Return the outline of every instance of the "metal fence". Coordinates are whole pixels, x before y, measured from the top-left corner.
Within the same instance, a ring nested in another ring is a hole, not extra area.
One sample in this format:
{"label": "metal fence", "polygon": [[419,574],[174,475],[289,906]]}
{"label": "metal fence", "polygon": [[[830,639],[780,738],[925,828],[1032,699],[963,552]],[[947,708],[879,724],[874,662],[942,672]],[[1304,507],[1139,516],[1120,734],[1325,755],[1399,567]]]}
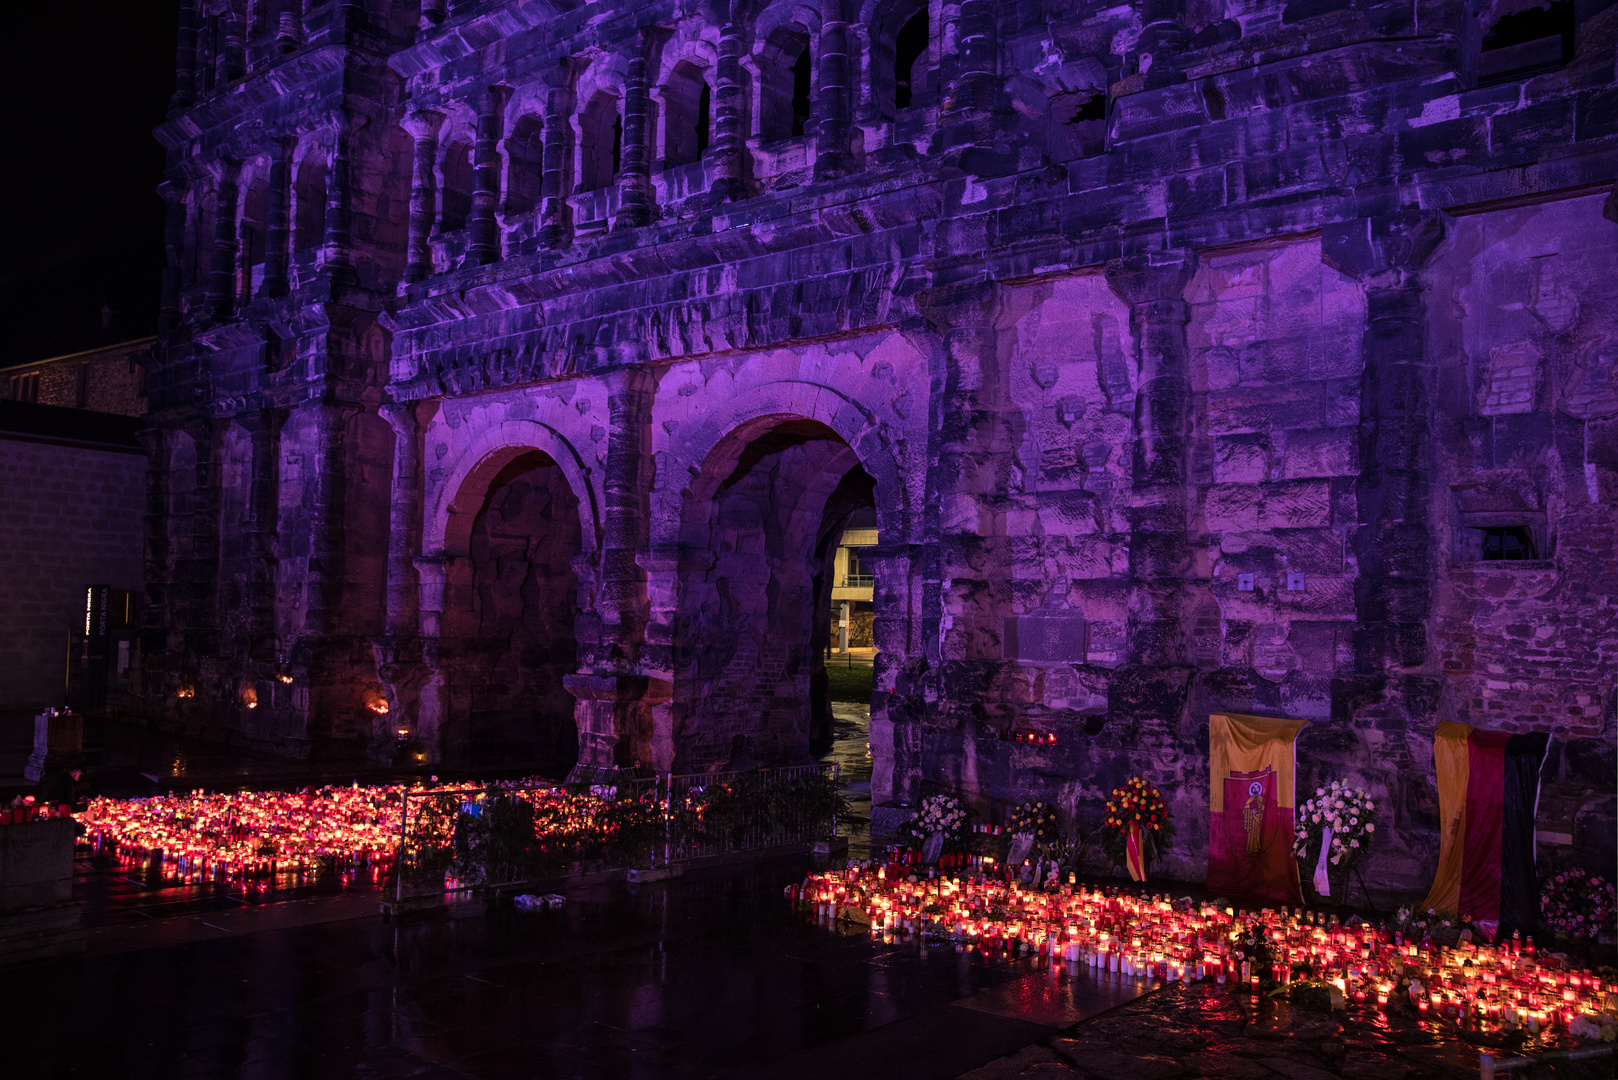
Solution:
{"label": "metal fence", "polygon": [[834,764],[728,773],[658,776],[591,785],[517,783],[406,793],[402,801],[399,851],[386,905],[393,908],[431,905],[452,894],[474,895],[517,890],[541,882],[602,872],[661,868],[707,857],[806,842],[835,834],[843,803],[837,787],[838,767]]}

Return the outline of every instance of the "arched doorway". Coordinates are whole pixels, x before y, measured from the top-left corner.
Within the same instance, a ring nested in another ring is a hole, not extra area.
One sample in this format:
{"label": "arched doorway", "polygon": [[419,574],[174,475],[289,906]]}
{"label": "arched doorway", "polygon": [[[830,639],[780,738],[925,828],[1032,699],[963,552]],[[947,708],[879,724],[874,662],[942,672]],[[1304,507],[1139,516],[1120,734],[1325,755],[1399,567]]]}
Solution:
{"label": "arched doorway", "polygon": [[776,416],[751,421],[720,440],[689,489],[682,524],[681,548],[693,557],[683,561],[676,642],[672,735],[674,771],[795,764],[811,761],[811,742],[829,737],[832,724],[823,657],[828,643],[833,560],[845,524],[855,512],[875,505],[876,486],[854,450],[826,424],[801,418]]}
{"label": "arched doorway", "polygon": [[465,556],[467,588],[455,596],[456,612],[447,610],[440,650],[458,670],[462,691],[454,695],[455,708],[438,727],[439,759],[448,765],[520,767],[553,776],[565,775],[578,756],[574,700],[564,687],[562,678],[576,669],[577,578],[572,559],[582,550],[579,504],[561,467],[539,450],[506,450],[467,477],[468,496],[488,477],[470,522],[448,530],[446,553]]}

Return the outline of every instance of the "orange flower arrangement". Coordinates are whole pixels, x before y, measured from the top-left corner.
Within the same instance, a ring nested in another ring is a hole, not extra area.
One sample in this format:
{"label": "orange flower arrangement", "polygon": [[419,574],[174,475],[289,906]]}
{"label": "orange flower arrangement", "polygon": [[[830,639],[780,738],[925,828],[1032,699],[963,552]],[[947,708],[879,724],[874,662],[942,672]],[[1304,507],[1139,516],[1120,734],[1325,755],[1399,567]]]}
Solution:
{"label": "orange flower arrangement", "polygon": [[1111,860],[1119,867],[1125,866],[1125,848],[1131,824],[1139,823],[1142,843],[1142,856],[1148,865],[1170,845],[1175,833],[1170,810],[1159,790],[1137,775],[1113,790],[1106,805],[1102,831],[1102,846]]}

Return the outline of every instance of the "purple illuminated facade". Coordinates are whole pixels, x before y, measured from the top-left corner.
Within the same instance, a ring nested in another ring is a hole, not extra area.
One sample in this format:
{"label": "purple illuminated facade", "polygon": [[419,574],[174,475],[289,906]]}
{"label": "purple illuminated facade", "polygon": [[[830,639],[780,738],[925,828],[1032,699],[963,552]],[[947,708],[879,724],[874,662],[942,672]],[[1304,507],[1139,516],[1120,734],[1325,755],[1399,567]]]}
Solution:
{"label": "purple illuminated facade", "polygon": [[[1541,857],[1612,865],[1618,640],[1618,80],[1618,6],[1409,0],[1369,3],[1154,0],[1130,5],[826,0],[727,4],[185,0],[175,109],[158,134],[169,151],[170,267],[151,395],[144,698],[151,718],[295,755],[392,757],[402,739],[434,760],[691,771],[742,761],[799,762],[830,726],[823,669],[832,556],[849,515],[875,506],[880,542],[859,556],[875,577],[874,799],[908,801],[934,781],[986,807],[1041,797],[1088,818],[1114,782],[1144,772],[1192,823],[1207,815],[1207,714],[1221,710],[1312,719],[1298,744],[1300,780],[1356,778],[1391,808],[1372,868],[1383,885],[1419,890],[1431,875],[1438,813],[1430,744],[1440,719],[1552,735],[1539,823]],[[1165,873],[1199,876],[1206,834],[1190,824]]]}

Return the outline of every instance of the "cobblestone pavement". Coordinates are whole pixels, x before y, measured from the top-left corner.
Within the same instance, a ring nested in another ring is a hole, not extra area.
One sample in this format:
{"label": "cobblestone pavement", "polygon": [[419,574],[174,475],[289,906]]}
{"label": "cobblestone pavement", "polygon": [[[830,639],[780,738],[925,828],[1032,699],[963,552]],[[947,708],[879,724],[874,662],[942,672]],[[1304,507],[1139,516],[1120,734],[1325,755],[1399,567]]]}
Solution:
{"label": "cobblestone pavement", "polygon": [[[960,1080],[1162,1080],[1197,1077],[1231,1080],[1433,1080],[1478,1076],[1481,1049],[1509,1057],[1512,1048],[1503,1040],[1462,1032],[1444,1022],[1383,1015],[1376,1007],[1354,1006],[1327,1014],[1233,992],[1229,987],[1205,983],[1172,985],[1068,1029],[1064,1035],[963,1074]],[[1556,1072],[1554,1076],[1612,1077],[1615,1064],[1610,1060]]]}

